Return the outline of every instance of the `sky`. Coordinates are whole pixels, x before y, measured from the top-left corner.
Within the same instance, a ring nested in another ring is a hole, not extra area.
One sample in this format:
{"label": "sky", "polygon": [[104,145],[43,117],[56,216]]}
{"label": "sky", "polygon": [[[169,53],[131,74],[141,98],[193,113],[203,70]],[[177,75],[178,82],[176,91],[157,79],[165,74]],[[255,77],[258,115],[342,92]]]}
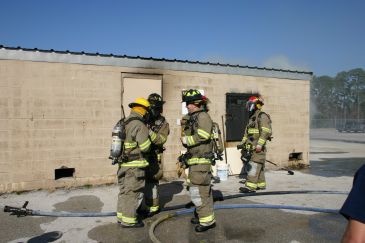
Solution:
{"label": "sky", "polygon": [[312,72],[317,76],[327,75],[334,76],[339,72],[357,68],[365,68],[365,1],[358,0],[219,0],[85,0],[0,0],[0,45],[15,47],[93,52],[108,54],[163,58],[196,61],[205,61],[263,67],[268,67]]}

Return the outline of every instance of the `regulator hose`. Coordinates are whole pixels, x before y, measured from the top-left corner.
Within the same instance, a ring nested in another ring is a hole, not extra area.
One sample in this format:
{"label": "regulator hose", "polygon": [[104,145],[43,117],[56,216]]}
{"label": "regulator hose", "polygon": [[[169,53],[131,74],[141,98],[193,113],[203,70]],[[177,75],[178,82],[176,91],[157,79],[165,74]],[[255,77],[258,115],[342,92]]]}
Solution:
{"label": "regulator hose", "polygon": [[[307,207],[299,206],[283,205],[261,204],[226,204],[224,205],[216,205],[215,204],[214,209],[218,210],[221,209],[226,209],[249,208],[253,208],[276,209],[285,209],[292,210],[307,211],[323,213],[327,213],[338,214],[340,210],[336,209],[329,209],[323,208]],[[173,217],[186,214],[191,213],[196,209],[194,208],[190,208],[192,209],[187,209],[163,215],[153,222],[150,227],[149,232],[149,236],[152,242],[157,243],[161,243],[158,239],[154,234],[155,229],[157,225],[166,220]]]}
{"label": "regulator hose", "polygon": [[[21,216],[25,216],[29,215],[34,216],[39,216],[62,217],[103,217],[116,216],[116,212],[49,212],[37,210],[27,209],[26,206],[29,203],[25,203],[22,208],[17,207],[5,206],[4,208],[4,212],[9,212],[14,215]],[[235,198],[255,196],[272,195],[297,194],[348,194],[348,192],[338,191],[313,190],[303,190],[301,191],[275,191],[263,192],[241,193],[237,194],[218,197],[214,197],[214,201],[223,201],[227,199],[231,199]],[[190,208],[194,206],[191,202],[190,203],[177,205],[163,208],[162,211],[168,211],[186,208]]]}

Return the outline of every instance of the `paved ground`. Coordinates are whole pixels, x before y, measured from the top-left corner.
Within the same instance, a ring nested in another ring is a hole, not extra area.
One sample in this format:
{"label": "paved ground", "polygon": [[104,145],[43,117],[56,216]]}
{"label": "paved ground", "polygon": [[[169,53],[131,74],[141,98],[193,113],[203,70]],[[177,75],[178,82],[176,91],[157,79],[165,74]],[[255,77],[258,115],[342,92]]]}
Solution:
{"label": "paved ground", "polygon": [[[167,220],[157,226],[155,234],[161,242],[335,242],[339,242],[347,222],[339,215],[270,209],[226,209],[216,211],[217,227],[213,230],[203,233],[195,233],[193,226],[189,223],[191,215],[184,215]],[[69,218],[39,217],[31,216],[19,218],[0,212],[0,242],[142,242],[150,242],[148,235],[148,230],[152,222],[163,215],[157,215],[145,221],[146,226],[142,229],[122,229],[116,225],[114,217],[92,218]],[[326,135],[322,141],[318,136],[314,139],[312,131],[311,150],[311,168],[300,172],[295,170],[295,175],[289,175],[284,171],[267,171],[268,191],[291,190],[315,190],[350,191],[353,173],[359,166],[365,162],[365,152],[361,152],[361,143],[345,142],[333,131],[319,131]],[[0,195],[0,209],[5,205],[21,206],[26,200],[30,201],[28,208],[42,211],[101,212],[115,211],[116,198],[118,189],[115,185],[67,190],[57,190],[53,192],[39,191],[17,194],[6,194]],[[339,209],[347,195],[335,194],[300,194],[296,195],[259,196],[231,199],[215,204],[227,204],[258,203],[315,207]],[[162,203],[165,207],[187,203],[189,198],[184,188],[182,181],[165,182],[161,187]],[[213,185],[214,193],[226,195],[236,194],[240,185],[237,177],[229,177],[228,181]],[[358,140],[363,141],[357,135],[348,141]]]}
{"label": "paved ground", "polygon": [[338,130],[334,129],[312,129],[310,133],[310,136],[311,140],[333,141],[343,141],[351,143],[365,143],[365,133],[347,133],[345,132],[341,133],[336,131]]}

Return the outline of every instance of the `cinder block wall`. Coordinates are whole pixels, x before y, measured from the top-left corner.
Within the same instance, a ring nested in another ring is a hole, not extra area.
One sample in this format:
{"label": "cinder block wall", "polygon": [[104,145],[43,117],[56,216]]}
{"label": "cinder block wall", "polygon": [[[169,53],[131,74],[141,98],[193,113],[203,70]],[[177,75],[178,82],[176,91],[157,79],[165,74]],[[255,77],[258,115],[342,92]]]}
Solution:
{"label": "cinder block wall", "polygon": [[[181,117],[181,90],[190,88],[203,89],[211,102],[209,106],[212,119],[222,127],[222,116],[224,117],[226,110],[226,93],[254,93],[259,92],[265,99],[264,111],[266,111],[270,114],[273,124],[273,135],[274,139],[268,143],[268,152],[267,159],[271,160],[280,165],[288,165],[289,154],[295,152],[302,152],[303,158],[300,162],[309,165],[309,100],[310,84],[309,80],[295,80],[272,78],[217,74],[182,72],[165,72],[163,82],[163,93],[166,100],[164,111],[170,124],[171,132],[165,153],[164,174],[168,177],[176,177],[176,157],[182,148],[179,141],[180,133],[180,127],[176,125],[176,119]],[[227,147],[236,147],[237,143],[228,143]],[[273,166],[267,164],[269,168]]]}
{"label": "cinder block wall", "polygon": [[[221,118],[225,113],[225,93],[230,92],[244,93],[253,92],[260,92],[265,99],[265,110],[271,115],[273,122],[274,140],[269,145],[268,158],[282,165],[288,164],[289,152],[303,152],[303,162],[308,164],[309,140],[309,81],[204,73],[148,69],[57,63],[0,60],[0,192],[4,192],[86,185],[91,184],[115,183],[116,166],[112,166],[108,159],[111,137],[111,129],[121,115],[122,72],[163,75],[163,96],[166,101],[164,113],[170,125],[171,133],[168,139],[164,156],[164,171],[166,178],[176,178],[176,159],[182,149],[179,139],[180,135],[180,128],[175,121],[181,118],[181,90],[191,88],[203,89],[210,100],[210,116],[222,126]],[[68,178],[55,180],[55,170],[64,167],[75,168],[74,178]],[[234,147],[235,142],[227,145]],[[128,107],[125,114],[129,114]]]}
{"label": "cinder block wall", "polygon": [[[109,152],[111,127],[113,122],[120,117],[121,89],[121,74],[106,68],[101,68],[93,66],[17,61],[0,61],[0,192],[9,191],[17,191],[41,188],[53,188],[61,186],[73,186],[114,182],[115,167],[111,166],[107,158]],[[70,168],[75,168],[75,178],[55,180],[55,170],[64,166]]]}

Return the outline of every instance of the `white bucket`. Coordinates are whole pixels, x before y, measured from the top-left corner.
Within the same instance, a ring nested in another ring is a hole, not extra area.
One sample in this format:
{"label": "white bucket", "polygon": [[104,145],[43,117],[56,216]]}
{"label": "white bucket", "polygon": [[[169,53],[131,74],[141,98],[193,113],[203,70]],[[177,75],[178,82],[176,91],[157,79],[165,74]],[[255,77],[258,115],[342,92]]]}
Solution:
{"label": "white bucket", "polygon": [[217,175],[220,179],[222,181],[227,181],[228,179],[228,165],[226,164],[220,164],[218,165],[217,166]]}

